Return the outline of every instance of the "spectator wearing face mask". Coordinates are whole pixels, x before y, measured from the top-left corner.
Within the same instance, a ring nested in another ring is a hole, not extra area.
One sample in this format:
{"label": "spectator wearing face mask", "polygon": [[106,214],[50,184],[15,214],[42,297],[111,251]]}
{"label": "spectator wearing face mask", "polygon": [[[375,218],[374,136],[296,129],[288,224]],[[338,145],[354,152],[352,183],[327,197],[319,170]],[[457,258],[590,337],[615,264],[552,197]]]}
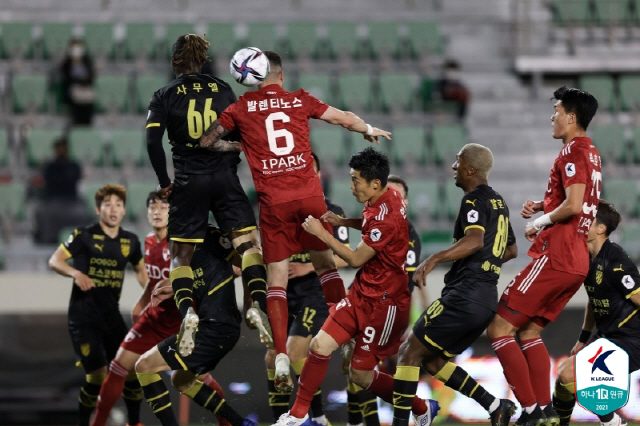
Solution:
{"label": "spectator wearing face mask", "polygon": [[71,126],[80,125],[90,125],[94,112],[95,92],[93,86],[95,76],[94,73],[93,61],[87,53],[85,47],[85,43],[80,39],[74,38],[70,40],[65,57],[61,65],[60,70],[62,80],[63,100],[68,105],[70,117],[70,122]]}

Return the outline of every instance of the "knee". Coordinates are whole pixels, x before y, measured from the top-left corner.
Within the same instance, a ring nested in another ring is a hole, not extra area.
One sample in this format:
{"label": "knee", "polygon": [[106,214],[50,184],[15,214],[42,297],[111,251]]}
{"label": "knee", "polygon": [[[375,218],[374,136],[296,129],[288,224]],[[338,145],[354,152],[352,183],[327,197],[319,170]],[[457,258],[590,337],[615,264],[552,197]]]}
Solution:
{"label": "knee", "polygon": [[487,335],[490,339],[494,339],[499,337],[508,336],[514,336],[516,330],[512,325],[502,318],[496,315],[492,321],[487,328]]}
{"label": "knee", "polygon": [[435,377],[437,373],[441,371],[448,362],[449,361],[440,357],[436,357],[438,358],[431,359],[423,363],[423,366],[430,375]]}
{"label": "knee", "polygon": [[371,371],[359,370],[355,369],[351,366],[349,366],[349,380],[364,389],[368,388],[370,384],[370,380],[366,380],[372,373]]}
{"label": "knee", "polygon": [[312,252],[312,256],[311,258],[314,268],[318,274],[334,269],[336,269],[336,265],[335,260],[333,256],[333,252],[330,250],[326,250],[321,252]]}
{"label": "knee", "polygon": [[231,234],[232,240],[232,244],[237,253],[241,256],[248,254],[261,253],[261,247],[258,238],[257,230],[253,230],[249,232],[239,233],[234,232]]}
{"label": "knee", "polygon": [[574,357],[569,357],[561,363],[558,369],[558,380],[563,384],[567,384],[573,382],[574,380],[573,363]]}
{"label": "knee", "polygon": [[519,330],[517,333],[519,341],[534,339],[538,338],[541,336],[540,331],[536,330],[526,329],[522,330]]}
{"label": "knee", "polygon": [[311,341],[309,345],[309,350],[310,350],[318,354],[318,355],[327,356],[331,355],[333,351],[329,344],[326,343],[316,337],[314,337]]}
{"label": "knee", "polygon": [[135,372],[138,373],[151,373],[151,363],[149,362],[149,358],[145,352],[136,362],[135,365]]}
{"label": "knee", "polygon": [[190,371],[182,370],[177,370],[172,373],[171,379],[171,383],[174,388],[180,392],[184,392],[192,387],[195,382],[196,377]]}
{"label": "knee", "polygon": [[401,344],[398,355],[398,365],[407,366],[421,366],[422,358],[418,352],[412,346],[408,338]]}

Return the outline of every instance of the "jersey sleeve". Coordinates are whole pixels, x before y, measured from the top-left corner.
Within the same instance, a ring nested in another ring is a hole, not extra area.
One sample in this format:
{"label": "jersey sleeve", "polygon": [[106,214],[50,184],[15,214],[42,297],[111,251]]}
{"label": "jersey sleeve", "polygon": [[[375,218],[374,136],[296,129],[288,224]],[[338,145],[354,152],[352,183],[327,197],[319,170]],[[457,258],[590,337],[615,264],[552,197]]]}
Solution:
{"label": "jersey sleeve", "polygon": [[574,148],[572,151],[560,157],[559,165],[562,178],[562,184],[564,189],[574,184],[587,184],[591,178],[590,173],[591,168],[588,156],[588,150],[584,149],[578,149]]}
{"label": "jersey sleeve", "polygon": [[73,230],[73,231],[61,246],[62,248],[69,257],[73,257],[82,251],[85,245],[84,242],[84,238],[85,234],[82,233],[81,229],[77,228]]}
{"label": "jersey sleeve", "polygon": [[237,102],[230,105],[222,112],[218,118],[218,122],[227,130],[230,132],[236,128],[235,115],[240,110]]}
{"label": "jersey sleeve", "polygon": [[158,91],[153,95],[149,104],[147,117],[146,124],[146,128],[160,128],[164,132],[167,120],[167,112],[163,102]]}
{"label": "jersey sleeve", "polygon": [[324,113],[328,109],[329,105],[321,101],[315,97],[304,90],[301,90],[301,99],[309,117],[316,119],[320,118]]}
{"label": "jersey sleeve", "polygon": [[[349,229],[345,226],[339,226],[333,228],[333,234],[336,239],[345,245],[349,247]],[[344,210],[339,206],[331,204],[329,209],[338,216],[342,218],[345,218]]]}
{"label": "jersey sleeve", "polygon": [[132,238],[133,241],[131,253],[129,258],[129,262],[134,266],[138,264],[143,258],[142,249],[140,241],[138,237],[134,235]]}
{"label": "jersey sleeve", "polygon": [[468,194],[463,197],[461,202],[460,217],[463,233],[466,233],[468,229],[476,228],[485,231],[486,223],[488,219],[488,214],[483,201]]}
{"label": "jersey sleeve", "polygon": [[389,244],[394,237],[396,232],[396,226],[387,214],[386,219],[380,220],[373,218],[367,221],[365,225],[362,229],[362,241],[368,246],[379,252],[383,251],[385,247]]}
{"label": "jersey sleeve", "polygon": [[617,261],[609,263],[609,271],[611,284],[624,294],[627,299],[640,291],[640,274],[634,263],[630,260],[628,256],[620,257]]}

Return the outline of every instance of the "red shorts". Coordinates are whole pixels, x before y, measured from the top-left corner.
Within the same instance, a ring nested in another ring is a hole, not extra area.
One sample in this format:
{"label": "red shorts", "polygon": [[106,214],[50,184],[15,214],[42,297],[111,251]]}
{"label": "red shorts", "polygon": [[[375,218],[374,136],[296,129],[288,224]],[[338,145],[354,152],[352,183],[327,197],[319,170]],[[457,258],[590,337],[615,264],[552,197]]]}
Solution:
{"label": "red shorts", "polygon": [[554,321],[567,303],[580,287],[586,277],[566,272],[555,270],[551,268],[548,256],[544,255],[538,259],[535,259],[511,281],[503,293],[498,308],[497,314],[514,326],[521,327],[530,320],[543,328],[550,322]]}
{"label": "red shorts", "polygon": [[[264,263],[268,264],[286,259],[294,254],[310,250],[320,251],[327,250],[328,246],[317,238],[303,230],[302,224],[309,215],[318,218],[328,211],[324,197],[311,197],[285,203],[260,207],[260,232]],[[327,223],[323,222],[325,229],[332,233],[332,227]]]}
{"label": "red shorts", "polygon": [[373,370],[379,362],[396,354],[409,321],[410,307],[410,301],[399,306],[392,299],[378,300],[361,297],[357,292],[352,289],[345,298],[330,308],[329,317],[325,322],[322,329],[336,340],[338,344],[342,345],[355,337],[355,347],[351,362],[352,368],[359,370]]}
{"label": "red shorts", "polygon": [[129,331],[120,346],[124,349],[140,355],[143,354],[167,338],[178,333],[181,325],[181,319],[179,315],[171,315],[172,319],[166,318],[161,322],[149,315],[147,310],[140,317]]}

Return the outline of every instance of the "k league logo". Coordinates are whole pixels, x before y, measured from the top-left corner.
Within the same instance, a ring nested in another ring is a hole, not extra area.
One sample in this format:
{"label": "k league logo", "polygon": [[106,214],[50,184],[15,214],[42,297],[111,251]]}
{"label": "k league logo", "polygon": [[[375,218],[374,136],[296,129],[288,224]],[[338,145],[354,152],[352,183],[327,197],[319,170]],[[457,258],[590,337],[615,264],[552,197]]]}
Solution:
{"label": "k league logo", "polygon": [[625,350],[605,338],[600,338],[581,349],[576,355],[575,361],[576,394],[577,402],[584,408],[596,414],[604,415],[623,407],[628,402],[629,388],[629,357]]}

